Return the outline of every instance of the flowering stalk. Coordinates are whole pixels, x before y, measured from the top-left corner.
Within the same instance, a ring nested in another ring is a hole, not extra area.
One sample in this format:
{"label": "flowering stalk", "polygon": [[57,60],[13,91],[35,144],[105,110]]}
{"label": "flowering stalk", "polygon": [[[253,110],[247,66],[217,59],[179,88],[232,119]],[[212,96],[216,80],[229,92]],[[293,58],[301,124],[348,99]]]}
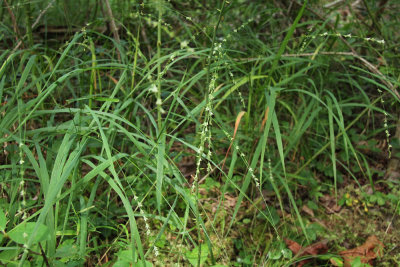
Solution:
{"label": "flowering stalk", "polygon": [[[148,219],[145,214],[143,209],[143,205],[141,201],[139,201],[139,199],[135,193],[134,194],[134,199],[137,203],[137,208],[138,206],[139,211],[142,216],[145,223],[146,234],[149,238],[151,236],[151,232],[150,227],[148,223]],[[157,257],[159,254],[158,247],[154,244],[153,243],[153,247],[154,255]]]}
{"label": "flowering stalk", "polygon": [[[198,237],[199,243],[202,238],[200,222],[201,219],[199,209],[199,201],[198,197],[199,189],[198,183],[200,174],[200,167],[206,143],[208,143],[208,151],[206,157],[208,160],[207,169],[211,169],[210,161],[211,157],[211,135],[210,128],[213,114],[212,111],[213,93],[215,89],[215,84],[218,77],[216,69],[211,76],[211,63],[214,58],[217,51],[221,48],[220,42],[217,47],[215,42],[217,30],[222,19],[222,16],[226,1],[223,0],[221,9],[218,9],[219,13],[219,17],[216,25],[214,28],[210,51],[209,53],[207,65],[207,73],[206,75],[208,87],[205,93],[205,101],[206,105],[205,110],[206,110],[200,136],[200,143],[198,151],[196,166],[196,171],[192,186],[191,192],[195,195],[196,226],[198,233]],[[199,244],[198,249],[198,257],[197,266],[200,266],[201,252],[201,247]],[[214,258],[211,251],[210,251],[213,264],[214,262]]]}

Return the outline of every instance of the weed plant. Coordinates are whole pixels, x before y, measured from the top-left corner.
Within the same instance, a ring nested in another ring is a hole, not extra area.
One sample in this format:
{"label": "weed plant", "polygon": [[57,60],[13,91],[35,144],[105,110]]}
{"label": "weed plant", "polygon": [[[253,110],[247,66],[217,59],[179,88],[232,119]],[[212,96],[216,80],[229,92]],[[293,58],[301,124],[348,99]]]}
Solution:
{"label": "weed plant", "polygon": [[[394,223],[400,214],[398,180],[384,177],[389,159],[398,157],[400,145],[396,126],[399,122],[399,23],[396,11],[400,6],[394,0],[377,7],[370,1],[364,1],[369,9],[364,12],[344,1],[333,7],[322,1],[174,1],[154,0],[142,1],[110,1],[113,17],[107,17],[105,1],[39,1],[19,0],[1,2],[0,51],[0,144],[0,263],[7,266],[288,266],[300,260],[285,245],[284,238],[291,238],[306,246],[323,237],[328,237],[338,249],[341,243],[331,236],[330,228],[315,224],[304,212],[304,205],[323,214],[320,198],[328,195],[344,206],[360,198],[367,213],[369,204],[379,203]],[[388,256],[380,263],[391,264],[399,263],[394,238],[383,236],[389,240]],[[330,256],[317,256],[318,266],[328,266]],[[116,32],[109,26],[112,19],[118,27]]]}

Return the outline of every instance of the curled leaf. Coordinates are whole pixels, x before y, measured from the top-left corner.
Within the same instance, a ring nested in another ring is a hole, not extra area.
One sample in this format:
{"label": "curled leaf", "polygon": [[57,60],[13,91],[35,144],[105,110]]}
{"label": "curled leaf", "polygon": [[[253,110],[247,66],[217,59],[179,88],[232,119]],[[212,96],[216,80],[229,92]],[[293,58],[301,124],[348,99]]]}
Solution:
{"label": "curled leaf", "polygon": [[349,267],[351,266],[351,262],[357,258],[358,257],[360,257],[362,263],[367,263],[371,265],[373,260],[377,257],[379,256],[379,257],[383,256],[383,251],[384,245],[379,241],[375,235],[371,235],[373,236],[368,237],[364,244],[358,247],[348,250],[340,252],[339,255],[343,257],[344,261],[344,265],[345,267]]}
{"label": "curled leaf", "polygon": [[[326,253],[328,249],[327,244],[327,240],[323,240],[319,242],[315,243],[303,248],[303,247],[296,242],[285,238],[285,242],[288,247],[296,256],[300,257],[308,255],[318,255]],[[310,260],[303,260],[298,263],[297,267],[301,267],[302,266]]]}

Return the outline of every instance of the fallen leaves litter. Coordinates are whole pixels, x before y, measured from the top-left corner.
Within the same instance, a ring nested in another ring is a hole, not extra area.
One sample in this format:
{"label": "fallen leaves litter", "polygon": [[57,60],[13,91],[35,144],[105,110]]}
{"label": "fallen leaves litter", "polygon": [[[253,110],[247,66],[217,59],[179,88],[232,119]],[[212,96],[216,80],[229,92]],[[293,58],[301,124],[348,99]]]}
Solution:
{"label": "fallen leaves litter", "polygon": [[325,195],[320,198],[323,206],[325,207],[327,214],[332,214],[340,212],[340,211],[342,207],[338,205],[335,197],[330,195]]}
{"label": "fallen leaves litter", "polygon": [[[384,246],[378,239],[374,234],[366,240],[364,244],[358,247],[348,250],[340,252],[339,254],[344,260],[344,267],[350,267],[352,261],[359,256],[362,263],[367,263],[372,265],[372,261],[377,257],[383,257],[383,250]],[[331,263],[335,266],[339,266],[334,263],[331,259]]]}
{"label": "fallen leaves litter", "polygon": [[[300,257],[308,255],[312,255],[314,256],[326,253],[328,249],[327,244],[328,240],[323,240],[317,243],[308,246],[303,248],[301,245],[294,241],[285,238],[284,240],[287,246],[296,256]],[[297,267],[301,267],[302,266],[310,260],[306,259],[301,261],[297,264]]]}

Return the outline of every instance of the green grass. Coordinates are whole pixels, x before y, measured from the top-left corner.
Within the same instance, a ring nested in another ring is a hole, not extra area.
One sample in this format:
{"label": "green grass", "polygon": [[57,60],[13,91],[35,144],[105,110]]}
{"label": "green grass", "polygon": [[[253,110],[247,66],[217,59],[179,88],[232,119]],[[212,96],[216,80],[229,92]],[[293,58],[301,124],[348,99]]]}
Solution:
{"label": "green grass", "polygon": [[[327,238],[330,250],[324,255],[314,255],[308,266],[330,266],[329,260],[343,250],[359,245],[373,233],[386,245],[384,256],[377,261],[384,267],[399,263],[396,224],[400,212],[398,182],[385,176],[390,156],[396,159],[400,146],[396,130],[400,109],[398,93],[399,80],[397,3],[389,2],[382,11],[369,0],[366,12],[343,2],[334,8],[321,8],[326,1],[305,1],[291,5],[261,1],[194,1],[190,5],[180,1],[111,1],[120,41],[115,40],[112,32],[99,30],[106,22],[99,1],[58,1],[45,11],[39,22],[46,30],[44,35],[33,22],[51,1],[35,2],[22,0],[1,4],[0,47],[0,144],[0,263],[10,266],[288,266],[303,259],[289,250],[283,239],[288,238],[305,246]],[[329,197],[342,207],[341,213],[330,215],[323,200]],[[361,228],[352,223],[352,218],[369,227]],[[350,8],[348,18],[340,15],[345,8]],[[377,223],[383,217],[389,219],[381,223],[385,229]]]}

